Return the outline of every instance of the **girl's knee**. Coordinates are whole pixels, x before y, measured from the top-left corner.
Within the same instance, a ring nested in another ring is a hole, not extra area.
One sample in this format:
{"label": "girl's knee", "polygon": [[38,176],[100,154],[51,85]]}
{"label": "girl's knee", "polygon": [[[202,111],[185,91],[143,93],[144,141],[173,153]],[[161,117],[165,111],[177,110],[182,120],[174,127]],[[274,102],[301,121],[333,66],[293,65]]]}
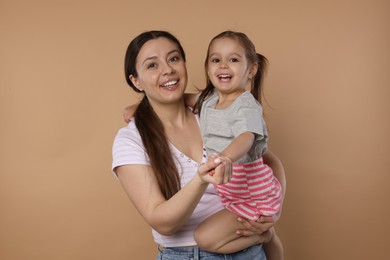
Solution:
{"label": "girl's knee", "polygon": [[216,250],[217,249],[213,247],[213,243],[214,242],[210,241],[210,234],[206,233],[208,232],[200,226],[195,230],[194,237],[195,241],[197,244],[197,246],[203,250],[211,252],[215,252]]}

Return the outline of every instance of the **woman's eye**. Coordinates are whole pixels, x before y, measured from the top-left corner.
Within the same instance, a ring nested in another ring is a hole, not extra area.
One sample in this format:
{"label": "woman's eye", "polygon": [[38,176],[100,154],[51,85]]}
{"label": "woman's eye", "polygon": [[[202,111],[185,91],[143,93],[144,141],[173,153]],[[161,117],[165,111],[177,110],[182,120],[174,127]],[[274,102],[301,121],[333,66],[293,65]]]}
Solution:
{"label": "woman's eye", "polygon": [[169,61],[172,61],[170,62],[174,61],[178,61],[179,59],[179,57],[178,56],[174,56],[170,58]]}
{"label": "woman's eye", "polygon": [[151,63],[147,65],[148,70],[150,68],[154,68],[158,65],[154,63]]}

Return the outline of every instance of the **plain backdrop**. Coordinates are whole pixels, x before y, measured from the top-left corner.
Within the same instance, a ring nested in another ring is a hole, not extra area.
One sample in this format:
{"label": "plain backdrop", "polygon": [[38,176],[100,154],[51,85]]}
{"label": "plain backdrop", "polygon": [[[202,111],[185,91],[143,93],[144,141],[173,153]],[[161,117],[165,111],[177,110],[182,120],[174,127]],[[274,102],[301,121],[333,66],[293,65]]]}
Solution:
{"label": "plain backdrop", "polygon": [[189,84],[188,91],[204,86],[203,62],[209,40],[219,32],[229,29],[245,32],[253,41],[258,51],[269,59],[270,64],[265,83],[265,114],[270,133],[270,149],[283,160],[289,182],[282,217],[276,228],[284,244],[286,260],[357,259],[384,259],[388,256],[390,207],[388,184],[390,180],[389,116],[390,50],[390,2],[383,0],[298,1],[232,0],[193,1],[57,0],[0,0],[0,260],[97,260],[154,259],[156,248],[149,228],[131,204],[122,188],[111,172],[111,147],[116,131],[125,125],[122,119],[122,109],[140,98],[126,85],[123,73],[123,61],[126,48],[132,38],[146,30],[157,29],[170,31],[180,39],[188,55]]}

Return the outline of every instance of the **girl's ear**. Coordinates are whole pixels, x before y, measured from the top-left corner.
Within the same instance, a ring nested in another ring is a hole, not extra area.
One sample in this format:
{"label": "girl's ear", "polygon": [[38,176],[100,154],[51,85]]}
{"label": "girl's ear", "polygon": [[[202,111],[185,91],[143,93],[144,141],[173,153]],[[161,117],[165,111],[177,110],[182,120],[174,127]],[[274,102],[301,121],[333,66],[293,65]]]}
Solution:
{"label": "girl's ear", "polygon": [[138,78],[137,78],[132,75],[130,75],[129,78],[133,84],[139,91],[143,91],[143,90],[139,81],[138,82]]}
{"label": "girl's ear", "polygon": [[258,70],[258,63],[253,63],[251,67],[250,66],[248,75],[249,79],[252,79],[256,74]]}

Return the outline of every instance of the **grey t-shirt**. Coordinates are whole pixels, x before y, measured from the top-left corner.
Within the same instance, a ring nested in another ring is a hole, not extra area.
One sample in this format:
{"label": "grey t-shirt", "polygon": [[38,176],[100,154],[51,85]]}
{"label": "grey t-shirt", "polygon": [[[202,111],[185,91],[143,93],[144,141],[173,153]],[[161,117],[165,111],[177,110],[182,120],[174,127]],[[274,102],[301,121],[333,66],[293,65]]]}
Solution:
{"label": "grey t-shirt", "polygon": [[263,155],[267,148],[267,143],[268,135],[265,122],[262,116],[262,107],[249,91],[246,91],[240,96],[226,109],[215,109],[215,106],[218,100],[218,96],[216,92],[213,93],[211,97],[203,102],[200,118],[200,122],[204,145],[207,150],[208,154],[219,153],[225,149],[236,137],[245,132],[251,132],[255,134],[255,140],[251,148],[248,153],[237,161],[235,163],[244,163],[253,161]]}

